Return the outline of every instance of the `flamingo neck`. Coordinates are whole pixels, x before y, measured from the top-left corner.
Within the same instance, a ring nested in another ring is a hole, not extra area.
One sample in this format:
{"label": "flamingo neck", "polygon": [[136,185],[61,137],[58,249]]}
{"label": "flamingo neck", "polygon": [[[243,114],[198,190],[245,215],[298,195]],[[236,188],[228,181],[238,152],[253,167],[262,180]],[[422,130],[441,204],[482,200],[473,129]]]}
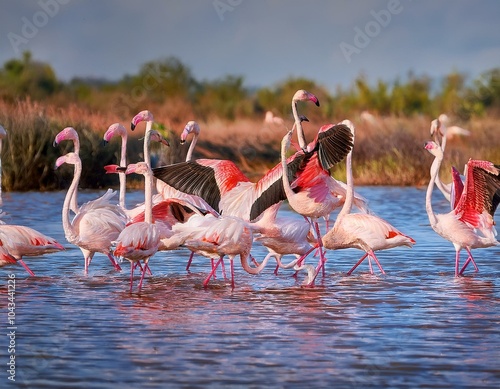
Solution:
{"label": "flamingo neck", "polygon": [[196,134],[194,135],[187,153],[185,161],[187,162],[191,161],[193,152],[198,139],[199,134]]}
{"label": "flamingo neck", "polygon": [[430,171],[430,179],[428,187],[426,193],[426,211],[432,226],[434,226],[437,222],[436,216],[433,211],[432,206],[432,193],[436,178],[442,162],[442,157],[435,156],[435,158],[431,166]]}
{"label": "flamingo neck", "polygon": [[342,208],[337,217],[336,222],[341,219],[345,215],[351,213],[354,196],[354,186],[352,168],[352,148],[346,158],[346,182],[347,186],[346,193],[346,197]]}
{"label": "flamingo neck", "polygon": [[295,125],[297,129],[297,136],[300,148],[305,149],[307,145],[306,142],[305,137],[301,123],[300,117],[299,117],[297,109],[297,102],[294,100],[292,100],[292,112],[294,117]]}
{"label": "flamingo neck", "polygon": [[148,164],[146,165],[151,166],[151,161],[149,147],[150,142],[150,138],[152,127],[153,121],[147,121],[144,139],[143,151],[144,155],[144,161]]}
{"label": "flamingo neck", "polygon": [[145,222],[151,224],[153,223],[152,210],[152,199],[153,185],[152,174],[150,170],[145,174]]}
{"label": "flamingo neck", "polygon": [[63,229],[68,240],[72,239],[68,237],[74,236],[74,231],[70,219],[70,204],[73,198],[76,198],[78,185],[79,183],[82,171],[82,165],[80,160],[74,165],[74,174],[72,182],[68,190],[63,203],[62,215],[62,219]]}
{"label": "flamingo neck", "polygon": [[[283,187],[290,206],[292,206],[292,204],[290,204],[290,200],[294,198],[295,194],[292,189],[290,183],[288,176],[288,170],[286,154],[287,150],[288,150],[287,145],[288,142],[282,141],[281,153],[282,173]],[[291,137],[291,133],[290,133],[285,136]]]}
{"label": "flamingo neck", "polygon": [[[120,186],[119,197],[119,204],[122,209],[126,209],[125,201],[126,185],[126,174],[123,172],[119,172],[119,182]],[[120,166],[123,167],[127,166],[126,154],[127,144],[127,135],[126,133],[122,136],[121,153],[120,162]]]}

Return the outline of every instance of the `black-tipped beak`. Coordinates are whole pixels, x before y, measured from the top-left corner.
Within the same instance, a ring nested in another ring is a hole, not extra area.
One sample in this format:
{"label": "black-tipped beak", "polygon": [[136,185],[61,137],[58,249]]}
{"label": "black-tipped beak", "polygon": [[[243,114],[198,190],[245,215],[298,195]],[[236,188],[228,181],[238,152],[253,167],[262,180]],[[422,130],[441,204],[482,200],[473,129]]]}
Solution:
{"label": "black-tipped beak", "polygon": [[116,168],[117,173],[118,172],[122,172],[125,173],[127,168],[128,167],[122,167],[120,166]]}
{"label": "black-tipped beak", "polygon": [[53,142],[53,147],[57,147],[58,145],[58,144],[55,139]]}
{"label": "black-tipped beak", "polygon": [[108,140],[107,142],[104,138],[102,143],[104,147],[105,146],[108,144]]}
{"label": "black-tipped beak", "polygon": [[319,99],[318,101],[317,99],[315,103],[318,108],[320,105]]}
{"label": "black-tipped beak", "polygon": [[137,126],[133,123],[131,123],[131,130],[134,131],[136,127]]}
{"label": "black-tipped beak", "polygon": [[186,141],[184,140],[180,140],[180,144],[182,145],[185,144]]}

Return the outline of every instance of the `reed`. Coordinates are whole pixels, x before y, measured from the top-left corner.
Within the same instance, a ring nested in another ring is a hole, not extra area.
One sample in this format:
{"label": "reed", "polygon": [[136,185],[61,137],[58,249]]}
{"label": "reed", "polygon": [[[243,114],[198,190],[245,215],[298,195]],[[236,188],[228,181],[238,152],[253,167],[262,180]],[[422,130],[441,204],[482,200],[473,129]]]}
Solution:
{"label": "reed", "polygon": [[[102,166],[118,162],[120,146],[118,140],[103,146],[102,137],[109,125],[115,122],[121,122],[128,128],[130,119],[113,112],[102,112],[69,104],[63,109],[57,106],[34,102],[29,100],[12,103],[0,101],[0,122],[8,131],[2,152],[3,186],[5,191],[54,190],[66,188],[71,181],[72,171],[63,167],[56,172],[53,167],[57,157],[71,150],[72,146],[70,142],[53,147],[52,143],[56,134],[66,126],[73,126],[80,134],[83,171],[80,186],[87,189],[118,187],[118,178],[114,175],[106,175]],[[353,157],[354,173],[356,185],[402,185],[421,186],[428,182],[429,168],[432,160],[423,149],[423,144],[429,137],[430,117],[378,117],[375,121],[368,123],[355,116],[350,119],[356,124],[356,142]],[[279,144],[287,129],[293,124],[291,118],[285,118],[285,126],[270,125],[263,122],[263,118],[228,120],[214,118],[200,122],[201,132],[194,158],[218,158],[234,160],[251,179],[258,179],[270,168],[279,163]],[[469,158],[490,160],[500,165],[500,138],[498,134],[498,120],[489,117],[458,124],[471,130],[472,136],[464,138],[457,137],[449,140],[442,170],[442,180],[447,181],[452,180],[449,172],[451,165],[462,168]],[[174,103],[169,104],[159,104],[149,108],[155,116],[155,126],[170,142],[170,148],[152,144],[152,162],[157,165],[168,164],[184,160],[188,144],[180,146],[179,137],[186,122],[195,118],[186,105]],[[136,162],[142,159],[142,129],[138,128],[134,133],[129,133],[128,162]],[[304,124],[307,139],[312,140],[322,123],[314,121]],[[345,180],[345,171],[342,163],[332,169],[332,174],[338,179]],[[130,186],[139,187],[141,180],[134,181],[131,176]]]}

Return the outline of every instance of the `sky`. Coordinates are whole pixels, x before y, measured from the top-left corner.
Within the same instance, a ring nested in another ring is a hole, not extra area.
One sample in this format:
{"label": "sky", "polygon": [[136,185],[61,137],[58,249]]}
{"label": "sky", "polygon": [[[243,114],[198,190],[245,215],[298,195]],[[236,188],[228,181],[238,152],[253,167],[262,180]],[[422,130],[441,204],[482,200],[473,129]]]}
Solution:
{"label": "sky", "polygon": [[379,79],[389,82],[406,78],[410,71],[417,75],[426,75],[436,79],[457,70],[473,80],[485,71],[500,66],[500,0],[473,0],[381,0],[367,1],[345,0],[152,0],[139,1],[123,0],[86,1],[82,0],[46,0],[18,1],[0,0],[0,65],[11,58],[21,58],[22,52],[29,50],[35,60],[50,63],[59,79],[67,81],[74,77],[87,77],[117,80],[128,74],[136,74],[145,62],[173,56],[189,67],[195,79],[211,81],[230,75],[242,76],[246,87],[272,87],[290,77],[306,77],[333,91],[338,86],[348,88],[361,73],[373,84]]}

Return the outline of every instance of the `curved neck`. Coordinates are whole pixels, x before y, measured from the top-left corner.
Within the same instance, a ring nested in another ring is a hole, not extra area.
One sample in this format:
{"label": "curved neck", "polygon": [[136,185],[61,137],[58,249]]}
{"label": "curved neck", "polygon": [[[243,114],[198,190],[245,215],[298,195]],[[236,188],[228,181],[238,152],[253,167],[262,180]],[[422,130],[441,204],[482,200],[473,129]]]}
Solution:
{"label": "curved neck", "polygon": [[151,167],[151,161],[149,148],[151,131],[153,122],[151,121],[147,121],[146,126],[143,149],[144,156],[144,160],[147,164],[147,165]]}
{"label": "curved neck", "polygon": [[[119,193],[119,204],[122,209],[126,209],[125,203],[126,183],[126,175],[124,172],[120,172],[119,175],[120,190]],[[126,167],[127,165],[126,157],[127,139],[127,134],[125,133],[122,137],[121,151],[120,164],[121,167]]]}
{"label": "curved neck", "polygon": [[254,275],[256,275],[260,273],[264,268],[267,264],[272,255],[268,254],[260,264],[259,266],[255,267],[256,268],[252,267],[248,264],[248,259],[249,255],[245,255],[240,255],[241,264],[243,269],[248,273]]}
{"label": "curved neck", "polygon": [[145,222],[151,224],[153,223],[152,210],[152,199],[153,183],[152,174],[151,170],[147,170],[149,171],[145,174]]}
{"label": "curved neck", "polygon": [[62,215],[62,219],[63,229],[67,238],[69,236],[74,234],[73,228],[70,220],[70,216],[69,212],[70,208],[70,204],[72,200],[72,198],[76,198],[77,189],[81,175],[82,169],[82,165],[80,160],[74,165],[74,175],[73,180],[68,190],[63,204]]}
{"label": "curved neck", "polygon": [[191,161],[193,152],[198,138],[199,134],[194,134],[189,148],[187,153],[185,161],[187,162]]}
{"label": "curved neck", "polygon": [[346,183],[347,187],[346,192],[346,197],[342,208],[337,217],[335,225],[337,224],[337,220],[339,220],[345,215],[350,213],[352,209],[353,199],[354,201],[354,186],[352,168],[352,148],[346,158]]}
{"label": "curved neck", "polygon": [[281,157],[282,169],[282,173],[283,187],[290,206],[290,199],[292,199],[295,194],[292,189],[290,183],[288,176],[288,171],[286,154],[292,133],[290,132],[285,136],[289,138],[287,140],[283,139],[281,147]]}
{"label": "curved neck", "polygon": [[297,109],[297,102],[294,100],[292,100],[292,111],[294,118],[295,123],[297,130],[297,134],[299,145],[301,149],[305,149],[307,145],[306,142],[305,137],[301,123],[300,117],[299,117]]}
{"label": "curved neck", "polygon": [[435,156],[435,158],[431,166],[430,171],[430,179],[428,187],[426,193],[426,211],[428,215],[431,225],[435,225],[438,222],[432,208],[432,194],[437,174],[440,168],[442,160],[442,157]]}

